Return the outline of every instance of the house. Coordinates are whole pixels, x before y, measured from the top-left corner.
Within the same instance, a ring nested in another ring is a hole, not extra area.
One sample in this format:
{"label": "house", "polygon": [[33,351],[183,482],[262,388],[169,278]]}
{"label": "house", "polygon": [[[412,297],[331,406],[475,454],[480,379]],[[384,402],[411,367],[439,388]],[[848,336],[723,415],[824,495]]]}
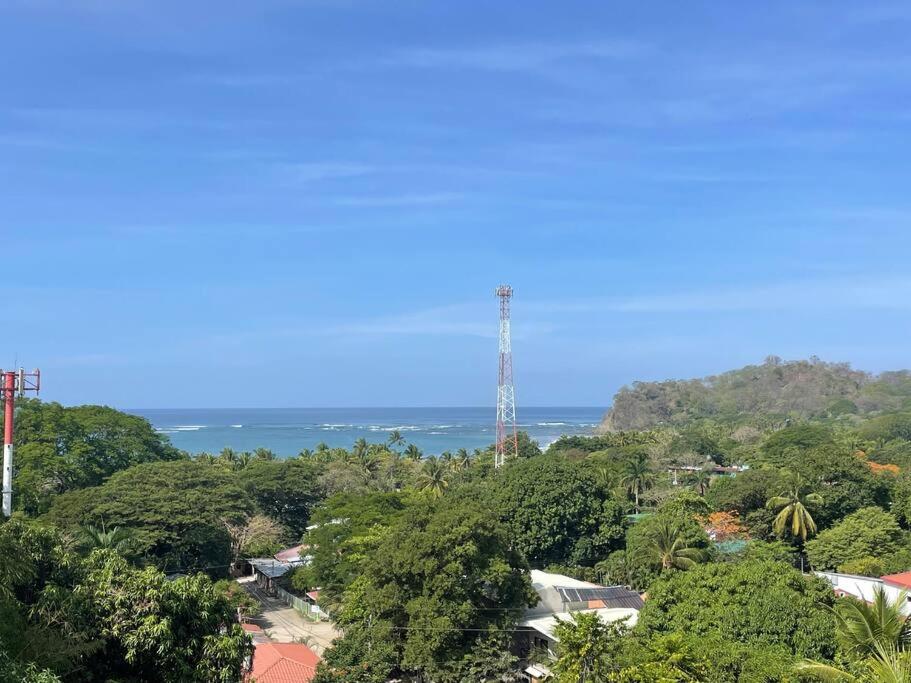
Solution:
{"label": "house", "polygon": [[270,639],[261,626],[251,623],[242,623],[241,626],[244,631],[249,634],[254,644],[257,645],[270,642]]}
{"label": "house", "polygon": [[252,666],[244,681],[252,683],[308,683],[315,677],[316,669],[320,659],[308,646],[298,643],[275,643],[267,642],[255,645]]}
{"label": "house", "polygon": [[287,548],[275,554],[274,558],[280,562],[289,564],[293,566],[308,565],[312,562],[312,557],[309,553],[310,546],[306,544],[303,544]]}
{"label": "house", "polygon": [[[733,477],[749,469],[749,465],[733,465],[729,466],[713,465],[706,470],[714,477],[720,476],[727,477]],[[667,471],[673,475],[673,484],[678,486],[679,482],[678,473],[683,473],[684,476],[696,473],[707,469],[703,466],[687,465],[670,466]]]}
{"label": "house", "polygon": [[623,622],[630,626],[635,625],[639,611],[644,603],[639,594],[623,586],[605,586],[578,580],[564,575],[535,570],[531,570],[532,585],[539,598],[538,604],[524,612],[519,622],[515,645],[517,653],[525,663],[523,674],[529,683],[538,683],[546,678],[550,673],[545,660],[555,657],[556,644],[560,641],[554,633],[559,621],[569,621],[574,613],[584,612],[596,614],[604,623]]}
{"label": "house", "polygon": [[269,593],[275,595],[278,580],[293,569],[293,565],[289,563],[280,561],[273,558],[251,558],[246,561],[251,566],[253,576],[258,585]]}
{"label": "house", "polygon": [[[888,599],[892,601],[898,600],[903,593],[911,593],[911,572],[907,572],[879,577],[870,577],[832,572],[813,572],[818,576],[827,580],[839,596],[851,596],[869,603],[873,601],[876,589],[882,589]],[[902,609],[903,614],[911,616],[911,595],[906,595]]]}

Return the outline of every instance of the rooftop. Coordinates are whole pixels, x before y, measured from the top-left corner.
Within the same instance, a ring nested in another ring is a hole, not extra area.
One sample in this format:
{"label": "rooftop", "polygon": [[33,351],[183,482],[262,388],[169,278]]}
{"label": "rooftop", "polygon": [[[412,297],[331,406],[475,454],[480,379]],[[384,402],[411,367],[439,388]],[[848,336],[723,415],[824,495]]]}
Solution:
{"label": "rooftop", "polygon": [[883,576],[880,578],[885,582],[904,589],[911,589],[911,571]]}
{"label": "rooftop", "polygon": [[[520,626],[534,629],[551,640],[559,642],[559,639],[555,637],[554,632],[559,620],[564,622],[572,621],[572,613],[562,612],[541,616],[530,617],[518,622]],[[631,627],[636,624],[638,617],[638,610],[629,608],[604,608],[589,611],[598,615],[602,622],[609,623],[626,620],[626,625]]]}
{"label": "rooftop", "polygon": [[258,683],[308,683],[314,678],[320,658],[306,645],[297,643],[265,643],[256,645],[254,653],[252,670],[249,679]]}

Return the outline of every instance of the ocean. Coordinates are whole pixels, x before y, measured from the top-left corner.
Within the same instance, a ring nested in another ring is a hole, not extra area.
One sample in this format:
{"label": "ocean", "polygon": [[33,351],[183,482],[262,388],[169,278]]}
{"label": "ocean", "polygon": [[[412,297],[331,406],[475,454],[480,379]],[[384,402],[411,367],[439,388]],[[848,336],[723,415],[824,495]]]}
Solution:
{"label": "ocean", "polygon": [[[313,449],[323,441],[331,447],[351,447],[358,438],[364,438],[369,442],[385,442],[391,431],[398,430],[408,443],[413,443],[428,455],[465,448],[469,450],[486,447],[495,441],[495,409],[489,408],[331,408],[245,409],[147,409],[126,411],[146,418],[177,447],[192,453],[206,452],[217,453],[226,446],[239,451],[250,451],[258,447],[268,448],[280,456],[293,456],[305,448]],[[518,410],[519,429],[524,430],[544,448],[563,434],[584,435],[593,434],[606,409],[587,407],[567,407],[547,408],[537,407]]]}

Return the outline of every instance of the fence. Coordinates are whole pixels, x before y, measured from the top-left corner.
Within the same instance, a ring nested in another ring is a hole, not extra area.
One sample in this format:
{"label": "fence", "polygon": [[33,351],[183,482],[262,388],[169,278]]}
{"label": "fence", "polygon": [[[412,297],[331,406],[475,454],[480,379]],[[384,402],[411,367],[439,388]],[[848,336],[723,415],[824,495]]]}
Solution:
{"label": "fence", "polygon": [[321,615],[316,611],[316,606],[299,597],[292,594],[278,586],[275,586],[276,597],[289,606],[295,609],[305,617],[314,621],[319,621]]}

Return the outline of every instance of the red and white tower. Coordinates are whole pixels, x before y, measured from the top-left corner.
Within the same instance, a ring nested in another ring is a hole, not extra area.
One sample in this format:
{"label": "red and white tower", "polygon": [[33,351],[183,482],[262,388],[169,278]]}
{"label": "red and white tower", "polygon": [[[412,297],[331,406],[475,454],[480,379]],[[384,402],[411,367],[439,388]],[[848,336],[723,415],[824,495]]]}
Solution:
{"label": "red and white tower", "polygon": [[27,373],[21,368],[17,371],[0,371],[0,394],[4,403],[4,436],[2,486],[2,512],[5,517],[10,517],[12,513],[12,485],[13,463],[14,418],[14,407],[16,395],[21,396],[27,391],[38,392],[40,388],[40,371],[36,369],[33,373]]}
{"label": "red and white tower", "polygon": [[501,467],[508,457],[518,456],[518,448],[514,384],[513,380],[510,319],[510,302],[513,292],[509,285],[501,285],[494,291],[500,302],[499,333],[499,369],[497,407],[495,467]]}

